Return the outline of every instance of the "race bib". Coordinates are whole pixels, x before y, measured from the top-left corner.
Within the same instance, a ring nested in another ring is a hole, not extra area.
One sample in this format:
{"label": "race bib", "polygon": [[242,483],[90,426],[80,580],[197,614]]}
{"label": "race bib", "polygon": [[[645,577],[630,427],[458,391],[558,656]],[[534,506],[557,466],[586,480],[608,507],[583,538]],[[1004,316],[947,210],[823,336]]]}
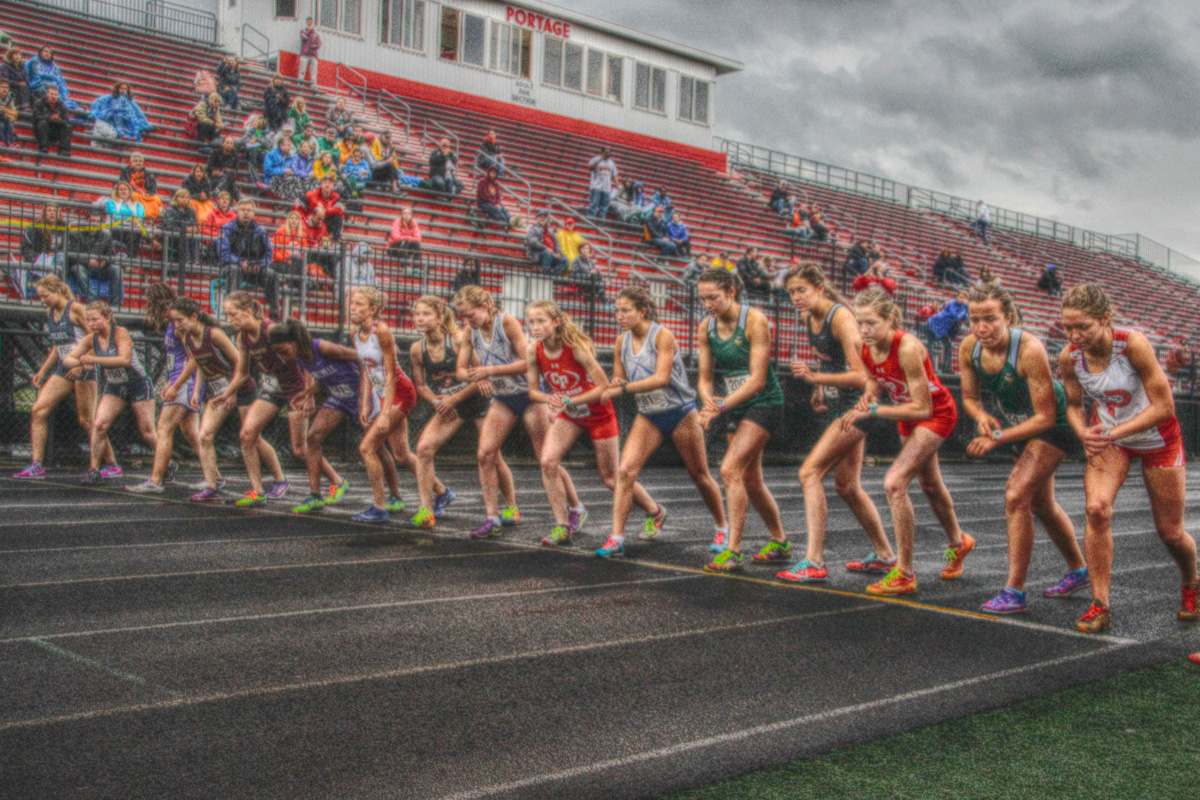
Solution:
{"label": "race bib", "polygon": [[327,388],[330,396],[340,399],[352,399],[356,394],[355,388],[346,384],[337,384]]}
{"label": "race bib", "polygon": [[840,395],[839,388],[834,386],[823,386],[823,395],[826,400],[834,400],[838,399]]}
{"label": "race bib", "polygon": [[491,377],[491,380],[495,395],[512,395],[524,393],[525,391],[515,379],[507,376]]}
{"label": "race bib", "polygon": [[281,393],[281,386],[278,377],[274,375],[263,373],[259,380],[260,396],[269,396]]}
{"label": "race bib", "polygon": [[725,376],[724,381],[726,398],[730,396],[750,379],[750,374],[743,374],[745,375]]}
{"label": "race bib", "polygon": [[640,393],[636,395],[636,401],[639,412],[646,413],[655,413],[667,410],[670,406],[670,397],[665,389],[658,389],[650,392]]}
{"label": "race bib", "polygon": [[230,380],[225,377],[221,377],[206,382],[206,392],[210,397],[214,397],[224,392],[230,386]]}
{"label": "race bib", "polygon": [[61,344],[56,347],[58,352],[59,360],[62,360],[71,353],[75,345],[71,344]]}
{"label": "race bib", "polygon": [[386,374],[382,371],[374,371],[374,370],[369,373],[371,383],[377,393],[381,396],[385,395],[386,379]]}
{"label": "race bib", "polygon": [[449,395],[454,394],[466,388],[466,383],[456,383],[451,385],[443,385],[438,388],[436,394],[441,395]]}
{"label": "race bib", "polygon": [[105,381],[112,383],[124,383],[128,381],[128,376],[126,368],[112,368],[110,369],[105,369]]}
{"label": "race bib", "polygon": [[585,418],[589,416],[591,411],[588,405],[574,406],[564,407],[564,410],[568,417],[575,419]]}

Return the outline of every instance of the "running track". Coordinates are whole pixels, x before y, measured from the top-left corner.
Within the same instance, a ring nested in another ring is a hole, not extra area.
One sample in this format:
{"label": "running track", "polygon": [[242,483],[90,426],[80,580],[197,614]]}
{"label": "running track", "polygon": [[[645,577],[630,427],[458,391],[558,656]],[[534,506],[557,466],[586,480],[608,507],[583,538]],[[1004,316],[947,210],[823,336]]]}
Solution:
{"label": "running track", "polygon": [[[347,518],[366,503],[361,474],[345,505],[314,518],[187,504],[183,487],[153,498],[76,486],[77,474],[61,472],[36,485],[0,479],[0,778],[6,798],[598,798],[651,797],[1056,690],[1200,649],[1200,630],[1175,620],[1179,578],[1154,533],[1137,472],[1117,502],[1113,635],[1090,638],[1068,630],[1089,598],[1043,599],[1039,593],[1064,571],[1056,552],[1040,532],[1029,584],[1032,611],[1021,619],[994,619],[973,611],[1004,582],[1003,486],[1009,466],[950,464],[945,472],[965,528],[979,539],[960,581],[938,581],[944,537],[917,493],[919,596],[891,602],[860,594],[867,582],[836,567],[823,590],[778,584],[773,569],[750,567],[737,579],[702,575],[712,525],[682,470],[650,470],[643,481],[670,512],[661,540],[639,545],[630,526],[629,559],[606,563],[589,556],[607,535],[608,495],[587,467],[572,469],[594,516],[575,546],[554,552],[537,546],[550,520],[536,471],[518,470],[524,524],[497,542],[470,542],[464,534],[478,522],[478,490],[472,471],[447,474],[460,499],[434,534],[353,525]],[[830,565],[864,554],[866,539],[834,495],[827,554]],[[790,532],[802,540],[802,501],[792,466],[768,470]],[[1059,477],[1059,498],[1081,530],[1083,499],[1079,466],[1066,466]],[[881,489],[884,468],[867,468],[863,480],[888,522]],[[1193,530],[1200,530],[1200,493],[1188,494]],[[750,549],[766,541],[755,518],[747,535]]]}

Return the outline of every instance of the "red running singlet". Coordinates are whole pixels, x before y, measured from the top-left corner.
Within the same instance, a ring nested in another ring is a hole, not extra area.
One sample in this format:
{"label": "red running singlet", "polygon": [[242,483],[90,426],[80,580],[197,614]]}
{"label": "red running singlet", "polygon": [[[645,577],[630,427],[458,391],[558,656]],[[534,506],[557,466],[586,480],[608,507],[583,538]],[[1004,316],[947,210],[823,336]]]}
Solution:
{"label": "red running singlet", "polygon": [[[956,404],[952,396],[936,375],[927,350],[923,358],[923,365],[932,400],[932,415],[928,420],[914,421],[897,421],[899,433],[904,437],[911,436],[916,427],[927,428],[944,439],[951,437],[956,426],[958,415]],[[875,362],[869,345],[863,344],[862,357],[869,374],[887,393],[893,403],[899,404],[912,402],[906,375],[899,362],[900,342],[907,333],[896,329],[887,357],[881,364]]]}
{"label": "red running singlet", "polygon": [[[543,343],[539,341],[536,345],[536,358],[540,372],[551,393],[558,393],[573,397],[589,391],[595,387],[584,368],[576,359],[571,348],[563,342],[561,355],[552,359],[546,356]],[[558,418],[567,420],[586,429],[591,439],[597,441],[611,438],[619,433],[614,407],[611,401],[606,401],[565,409],[558,414]]]}

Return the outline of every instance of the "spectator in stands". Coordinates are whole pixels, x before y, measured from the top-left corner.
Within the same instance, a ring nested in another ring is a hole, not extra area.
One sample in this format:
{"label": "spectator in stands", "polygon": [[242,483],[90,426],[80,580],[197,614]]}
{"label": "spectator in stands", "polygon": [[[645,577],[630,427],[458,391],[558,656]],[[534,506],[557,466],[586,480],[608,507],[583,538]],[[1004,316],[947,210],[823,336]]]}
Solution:
{"label": "spectator in stands", "polygon": [[165,207],[162,201],[157,194],[157,181],[154,175],[144,168],[144,157],[141,152],[135,151],[130,154],[130,163],[123,168],[119,176],[119,180],[127,182],[131,185],[134,199],[143,205],[146,219],[157,219],[161,214]]}
{"label": "spectator in stands", "polygon": [[791,198],[791,194],[786,181],[781,179],[773,191],[769,201],[768,206],[782,216],[789,219],[793,214],[793,203]]}
{"label": "spectator in stands", "polygon": [[22,51],[18,48],[12,47],[7,50],[3,62],[0,66],[0,78],[8,82],[15,97],[19,110],[32,110],[32,97],[24,64]]}
{"label": "spectator in stands", "polygon": [[15,147],[19,146],[16,139],[14,124],[19,115],[16,104],[16,96],[12,93],[10,84],[6,81],[0,79],[0,145],[7,147]]}
{"label": "spectator in stands", "polygon": [[317,87],[318,67],[318,58],[322,43],[319,33],[316,31],[313,18],[307,17],[305,23],[305,28],[300,32],[301,43],[299,72],[298,77],[303,82],[311,69],[311,83],[314,89]]}
{"label": "spectator in stands", "polygon": [[320,140],[316,133],[315,125],[311,121],[306,124],[302,130],[296,132],[292,137],[293,143],[298,151],[301,143],[308,143],[314,158],[319,154],[320,148]]}
{"label": "spectator in stands", "polygon": [[205,164],[196,163],[193,167],[189,175],[183,182],[182,187],[188,191],[190,196],[190,204],[195,213],[197,220],[206,218],[215,206],[212,199],[214,193],[212,183],[208,176]]}
{"label": "spectator in stands", "polygon": [[[182,270],[185,266],[196,262],[198,257],[196,236],[200,230],[200,219],[194,206],[195,199],[187,188],[181,188],[174,193],[171,204],[162,215],[163,242],[165,250],[164,259]],[[208,207],[214,207],[209,202]]]}
{"label": "spectator in stands", "polygon": [[327,120],[327,125],[336,129],[337,135],[344,138],[358,121],[356,117],[347,106],[346,97],[338,97],[328,113]]}
{"label": "spectator in stands", "polygon": [[267,231],[255,221],[255,202],[248,198],[243,198],[237,205],[237,218],[223,227],[217,242],[218,261],[229,292],[236,290],[244,284],[263,286],[270,315],[279,319],[280,311],[278,292],[279,275],[271,267],[273,248]]}
{"label": "spectator in stands", "polygon": [[810,206],[809,221],[810,227],[812,228],[814,240],[818,242],[824,242],[828,240],[829,231],[824,222],[823,213],[819,205],[815,203]]}
{"label": "spectator in stands", "polygon": [[1052,264],[1047,264],[1037,283],[1038,288],[1046,292],[1052,296],[1061,296],[1062,292],[1062,285],[1060,276],[1058,275],[1057,266]]}
{"label": "spectator in stands", "polygon": [[80,298],[86,302],[102,299],[107,299],[112,307],[119,307],[123,299],[123,275],[116,258],[116,249],[111,235],[104,225],[104,211],[94,206],[89,212],[88,223],[70,231],[66,238],[66,253],[68,274],[74,289]]}
{"label": "spectator in stands", "polygon": [[294,132],[302,132],[306,126],[312,123],[311,116],[308,114],[306,102],[303,97],[296,97],[290,103],[286,121],[284,125],[285,130],[289,128]]}
{"label": "spectator in stands", "polygon": [[952,261],[952,251],[948,248],[943,248],[940,252],[932,267],[933,276],[936,283],[940,285],[947,282],[947,272],[951,269]]}
{"label": "spectator in stands", "polygon": [[51,84],[34,102],[33,111],[33,127],[39,151],[43,155],[48,154],[51,142],[56,145],[58,155],[63,158],[71,157],[71,138],[72,132],[68,107],[58,95],[59,89]]}
{"label": "spectator in stands", "polygon": [[292,102],[292,98],[285,85],[283,76],[277,73],[272,78],[271,83],[265,88],[263,100],[264,115],[271,130],[278,131],[283,129]]}
{"label": "spectator in stands", "polygon": [[512,227],[511,215],[504,207],[502,201],[503,188],[499,181],[499,168],[494,165],[487,167],[485,176],[478,180],[476,186],[477,191],[476,204],[480,212],[486,217],[507,227]]}
{"label": "spectator in stands", "polygon": [[296,164],[293,159],[294,152],[291,139],[285,136],[280,138],[278,146],[266,155],[263,165],[263,178],[272,194],[281,199],[295,201],[304,196],[309,189],[305,180],[311,175],[297,175],[295,171]]}
{"label": "spectator in stands", "polygon": [[303,141],[296,147],[293,155],[288,163],[294,174],[302,179],[307,191],[316,188],[320,183],[313,178],[313,168],[315,164],[312,147],[309,142]]}
{"label": "spectator in stands", "polygon": [[375,183],[389,185],[393,194],[400,191],[400,153],[395,146],[390,130],[384,130],[370,142],[368,146],[363,149],[364,155],[370,169],[370,182]]}
{"label": "spectator in stands", "polygon": [[393,223],[386,244],[388,254],[396,259],[401,267],[421,267],[421,232],[419,224],[415,219],[412,206],[403,206],[400,215]]}
{"label": "spectator in stands", "polygon": [[[339,243],[335,243],[328,229],[324,207],[316,206],[310,214],[303,220],[305,228],[305,241],[308,248],[307,259],[310,264],[317,264],[326,278],[336,279],[338,273],[339,255]],[[308,278],[321,277],[310,268],[308,272]]]}
{"label": "spectator in stands", "polygon": [[645,220],[646,235],[648,243],[652,246],[657,247],[661,256],[673,257],[678,255],[678,248],[670,239],[663,206],[656,206],[651,216]]}
{"label": "spectator in stands", "polygon": [[225,125],[220,115],[220,96],[215,92],[202,99],[192,110],[189,115],[195,120],[196,130],[196,137],[200,142],[208,143],[214,140],[220,133]]}
{"label": "spectator in stands", "polygon": [[374,286],[378,285],[375,269],[373,265],[373,250],[367,243],[360,241],[347,251],[344,261],[345,277],[351,286]]}
{"label": "spectator in stands", "polygon": [[229,192],[231,196],[237,197],[238,193],[236,184],[239,165],[239,156],[234,137],[226,135],[222,140],[221,147],[213,150],[209,157],[207,164],[207,170],[214,192],[224,191]]}
{"label": "spectator in stands", "polygon": [[749,292],[769,295],[771,291],[771,279],[764,271],[760,262],[758,247],[750,246],[746,250],[743,256],[736,264],[737,272],[745,288]]}
{"label": "spectator in stands", "polygon": [[846,271],[855,276],[863,275],[870,267],[869,257],[870,243],[867,239],[863,239],[854,243],[848,251],[845,266]]}
{"label": "spectator in stands", "polygon": [[463,185],[454,177],[458,162],[458,156],[451,148],[450,139],[443,138],[429,156],[429,178],[435,191],[456,196],[462,191]]}
{"label": "spectator in stands", "polygon": [[638,210],[636,185],[632,178],[624,178],[617,190],[610,200],[609,213],[621,221],[628,221]]}
{"label": "spectator in stands", "polygon": [[593,297],[603,304],[608,304],[604,276],[595,263],[593,248],[590,243],[584,242],[580,247],[578,256],[570,263],[570,274],[576,285],[584,290],[586,296]]}
{"label": "spectator in stands", "polygon": [[681,279],[687,284],[694,286],[698,281],[699,276],[705,271],[711,268],[711,259],[706,255],[703,254],[698,256],[689,263],[681,273]]}
{"label": "spectator in stands", "polygon": [[340,164],[343,165],[356,153],[365,145],[365,132],[361,125],[356,125],[346,131],[345,135],[338,145],[337,155]]}
{"label": "spectator in stands", "polygon": [[730,251],[721,251],[716,258],[712,259],[711,268],[716,269],[724,269],[729,272],[737,272],[736,262],[732,259]]}
{"label": "spectator in stands", "polygon": [[655,192],[648,202],[650,209],[662,207],[664,214],[664,219],[669,220],[673,216],[674,210],[673,200],[669,195],[669,190],[664,186],[660,186]]}
{"label": "spectator in stands", "polygon": [[990,209],[981,198],[976,207],[974,227],[976,233],[986,246],[988,244],[988,237],[987,232],[990,221]]}
{"label": "spectator in stands", "polygon": [[610,203],[613,183],[619,175],[618,167],[612,158],[608,147],[602,147],[600,153],[589,161],[588,166],[590,174],[588,216],[595,219],[603,219],[607,216]]}
{"label": "spectator in stands", "polygon": [[350,197],[357,198],[361,196],[371,178],[371,169],[364,156],[365,147],[355,151],[342,166],[341,173]]}
{"label": "spectator in stands", "polygon": [[961,251],[956,250],[951,258],[950,267],[947,273],[947,280],[955,284],[965,286],[969,286],[971,282],[970,278],[964,263],[964,259]]}
{"label": "spectator in stands", "polygon": [[788,231],[796,239],[806,241],[813,238],[814,234],[811,224],[810,213],[807,204],[802,203],[793,206],[793,210]]}
{"label": "spectator in stands", "polygon": [[246,120],[244,133],[238,144],[238,150],[246,159],[253,171],[261,172],[265,155],[273,148],[270,132],[266,118],[259,114],[253,114]]}
{"label": "spectator in stands", "polygon": [[770,281],[773,293],[783,299],[787,299],[787,294],[784,288],[784,282],[787,270],[787,266],[781,264],[777,265],[773,256],[769,255],[763,255],[761,259],[761,267],[763,272]]}
{"label": "spectator in stands", "polygon": [[132,258],[136,257],[140,248],[142,237],[141,221],[145,216],[145,210],[142,204],[135,199],[129,182],[118,180],[114,185],[111,195],[105,203],[105,208],[109,223],[113,225],[112,234],[115,241],[122,246],[126,254]]}
{"label": "spectator in stands", "polygon": [[303,204],[298,202],[297,206],[307,213],[311,213],[318,206],[322,208],[325,216],[325,222],[331,239],[336,242],[341,240],[345,214],[345,207],[341,200],[341,196],[334,190],[335,181],[331,176],[327,175],[320,180],[318,188],[309,192],[305,195]]}
{"label": "spectator in stands", "polygon": [[856,292],[878,285],[893,296],[898,288],[898,282],[890,276],[890,271],[886,265],[882,250],[873,245],[871,252],[870,265],[865,273],[855,278],[852,285]]}
{"label": "spectator in stands", "polygon": [[1000,284],[999,280],[993,274],[988,266],[985,264],[980,267],[979,279],[976,281],[976,285],[983,285],[991,283]]}
{"label": "spectator in stands", "polygon": [[340,137],[336,126],[331,124],[327,126],[324,134],[317,139],[318,155],[318,161],[321,154],[328,152],[337,157],[339,156]]}
{"label": "spectator in stands", "polygon": [[206,218],[199,220],[204,237],[214,237],[218,236],[222,227],[236,218],[236,207],[229,193],[223,191],[218,194],[215,206]]}
{"label": "spectator in stands", "polygon": [[555,232],[555,237],[559,245],[559,250],[568,263],[568,268],[579,256],[582,246],[587,240],[575,229],[576,221],[573,217],[569,217],[564,220],[564,226]]}
{"label": "spectator in stands", "polygon": [[335,190],[340,194],[349,194],[345,184],[341,181],[339,165],[334,154],[328,151],[322,153],[313,164],[313,178],[319,186],[320,180],[327,176],[333,178],[335,182]]}
{"label": "spectator in stands", "polygon": [[19,248],[22,262],[31,268],[16,271],[14,280],[22,297],[36,297],[34,285],[41,277],[58,272],[58,255],[62,252],[65,239],[66,221],[58,205],[54,203],[47,203],[37,214],[32,224],[24,228]]}
{"label": "spectator in stands", "polygon": [[294,208],[288,214],[286,220],[272,235],[271,240],[273,248],[272,267],[276,272],[301,278],[305,273],[305,251],[309,244],[309,238],[301,212]]}
{"label": "spectator in stands", "polygon": [[217,68],[216,75],[217,92],[221,95],[224,105],[233,110],[239,110],[239,92],[241,80],[240,61],[236,55],[228,54]]}
{"label": "spectator in stands", "polygon": [[44,94],[50,86],[56,86],[60,98],[70,111],[80,110],[80,106],[71,99],[61,70],[54,60],[54,50],[48,45],[44,45],[36,56],[26,63],[25,67],[28,84],[33,97]]}
{"label": "spectator in stands", "polygon": [[966,290],[959,290],[955,298],[948,302],[941,311],[929,318],[928,322],[929,330],[935,341],[941,343],[941,356],[939,362],[939,371],[948,372],[951,368],[953,341],[963,323],[967,321],[969,316],[968,307],[968,295]]}
{"label": "spectator in stands", "polygon": [[689,232],[680,213],[675,211],[667,225],[667,230],[669,239],[676,247],[679,255],[690,258],[691,253]]}
{"label": "spectator in stands", "polygon": [[487,135],[482,142],[476,156],[476,164],[485,172],[490,166],[495,166],[497,170],[497,177],[504,177],[504,158],[494,130],[489,130]]}
{"label": "spectator in stands", "polygon": [[478,259],[473,257],[466,257],[463,261],[453,280],[451,288],[451,293],[455,293],[466,286],[477,286],[481,285],[481,271]]}
{"label": "spectator in stands", "polygon": [[968,286],[970,282],[965,270],[961,253],[952,253],[949,248],[943,248],[933,266],[934,279],[940,284]]}
{"label": "spectator in stands", "polygon": [[97,122],[101,122],[111,127],[116,137],[123,140],[141,142],[143,133],[153,130],[145,115],[133,98],[129,83],[125,81],[118,81],[113,86],[111,94],[99,96],[90,106],[88,117]]}
{"label": "spectator in stands", "polygon": [[557,240],[550,231],[548,223],[549,215],[545,210],[537,211],[534,224],[529,226],[526,237],[526,246],[527,258],[530,263],[540,266],[544,275],[561,275],[567,267],[567,260],[562,255]]}

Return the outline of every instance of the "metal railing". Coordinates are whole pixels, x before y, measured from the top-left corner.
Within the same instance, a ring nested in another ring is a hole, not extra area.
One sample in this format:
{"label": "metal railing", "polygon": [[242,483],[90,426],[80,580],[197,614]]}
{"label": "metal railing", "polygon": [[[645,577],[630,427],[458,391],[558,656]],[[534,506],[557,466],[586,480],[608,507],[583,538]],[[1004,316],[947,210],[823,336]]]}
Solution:
{"label": "metal railing", "polygon": [[[448,128],[431,117],[426,119],[425,126],[422,132],[422,140],[431,143],[435,148],[441,138],[447,138],[451,140],[454,152],[461,153],[461,148],[460,137]],[[430,126],[436,129],[440,134],[438,137],[430,133]]]}
{"label": "metal railing", "polygon": [[343,87],[350,93],[357,95],[362,103],[365,112],[373,102],[377,114],[381,119],[389,117],[403,128],[406,139],[411,135],[411,120],[412,112],[410,104],[385,89],[371,88],[365,75],[354,68],[340,62],[335,65],[335,94],[340,94]]}
{"label": "metal railing", "polygon": [[162,0],[57,0],[10,0],[21,5],[47,7],[68,15],[107,22],[117,23],[123,27],[130,27],[180,39],[208,44],[217,44],[219,32],[216,15],[209,13]]}
{"label": "metal railing", "polygon": [[[271,70],[275,69],[275,62],[278,52],[271,50],[271,43],[269,37],[248,23],[241,25],[241,38],[239,54],[242,59],[250,58],[263,61],[266,68]],[[247,56],[247,47],[251,48],[255,55]]]}

